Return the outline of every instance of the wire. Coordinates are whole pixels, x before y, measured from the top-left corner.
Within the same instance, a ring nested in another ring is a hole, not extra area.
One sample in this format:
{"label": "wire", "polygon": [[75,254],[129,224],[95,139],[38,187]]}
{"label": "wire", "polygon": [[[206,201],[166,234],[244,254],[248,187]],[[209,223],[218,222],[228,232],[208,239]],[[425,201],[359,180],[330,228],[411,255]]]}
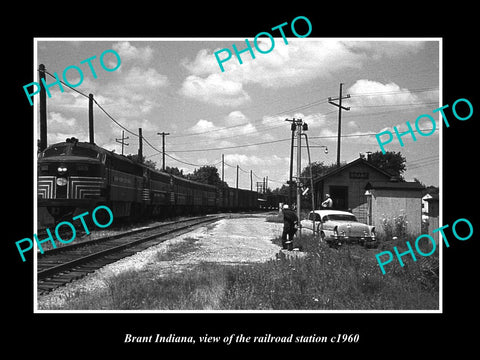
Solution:
{"label": "wire", "polygon": [[103,108],[94,98],[93,100],[98,107],[115,123],[124,130],[133,135],[137,137],[139,137],[139,135],[131,131],[122,125],[117,121],[105,110]]}
{"label": "wire", "polygon": [[[125,127],[112,117],[97,101],[93,98],[94,103],[114,122],[120,127],[124,130],[133,135],[137,137],[139,137],[139,135],[131,131]],[[89,96],[74,88],[64,82],[56,77],[45,70],[46,75],[47,74],[58,81],[63,84],[70,89],[89,99],[91,98]]]}
{"label": "wire", "polygon": [[350,97],[374,96],[377,95],[392,95],[408,93],[428,92],[429,91],[438,91],[439,89],[434,87],[432,88],[424,88],[408,90],[408,89],[396,91],[392,91],[378,92],[367,93],[351,94]]}
{"label": "wire", "polygon": [[170,150],[175,153],[200,152],[217,150],[222,150],[238,148],[248,147],[252,146],[269,144],[276,143],[284,141],[289,141],[290,139],[291,138],[287,138],[285,139],[276,140],[270,141],[260,142],[256,143],[239,145],[233,146],[222,147],[214,148],[198,149],[184,150]]}
{"label": "wire", "polygon": [[44,70],[44,72],[50,76],[66,86],[72,90],[87,98],[89,98],[89,96],[72,87],[61,80],[59,79],[57,79],[57,77],[49,73],[48,71]]}
{"label": "wire", "polygon": [[[172,156],[167,153],[164,155],[174,160],[183,164],[189,165],[191,166],[198,167],[207,166],[205,165],[195,164],[184,161],[176,158]],[[153,154],[156,155],[158,154]]]}

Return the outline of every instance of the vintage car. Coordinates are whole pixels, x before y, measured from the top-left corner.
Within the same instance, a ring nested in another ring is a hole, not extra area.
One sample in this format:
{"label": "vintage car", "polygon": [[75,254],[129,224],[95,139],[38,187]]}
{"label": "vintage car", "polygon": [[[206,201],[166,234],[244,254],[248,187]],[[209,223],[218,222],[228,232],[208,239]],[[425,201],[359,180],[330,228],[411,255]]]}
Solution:
{"label": "vintage car", "polygon": [[350,212],[335,210],[316,210],[309,213],[308,219],[302,220],[301,225],[302,229],[312,231],[314,222],[317,234],[320,234],[322,241],[326,241],[329,245],[334,247],[345,244],[357,243],[366,247],[376,248],[378,245],[375,233],[375,227],[358,222],[355,216]]}

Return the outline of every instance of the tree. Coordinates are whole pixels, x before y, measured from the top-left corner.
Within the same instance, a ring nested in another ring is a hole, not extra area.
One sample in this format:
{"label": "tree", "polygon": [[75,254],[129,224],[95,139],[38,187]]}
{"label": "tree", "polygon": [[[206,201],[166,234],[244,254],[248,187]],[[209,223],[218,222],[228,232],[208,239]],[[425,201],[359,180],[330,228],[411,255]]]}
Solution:
{"label": "tree", "polygon": [[[332,170],[336,169],[337,167],[336,163],[328,164],[330,165],[326,165],[322,162],[318,161],[312,163],[312,171],[313,179],[314,179],[320,176],[324,175]],[[310,170],[310,166],[308,165],[302,170],[301,175],[304,184],[309,184]],[[344,165],[346,163],[344,163],[340,165]]]}
{"label": "tree", "polygon": [[[145,160],[145,158],[146,157],[142,156],[142,164],[155,170],[157,170],[155,161],[150,160]],[[127,157],[127,158],[136,162],[138,162],[138,154],[130,154],[125,156]]]}
{"label": "tree", "polygon": [[380,150],[371,154],[370,159],[370,163],[375,166],[383,170],[392,175],[392,177],[398,177],[400,181],[405,181],[403,175],[406,169],[406,158],[399,152],[395,152],[387,151],[384,155]]}
{"label": "tree", "polygon": [[206,165],[194,170],[193,174],[188,174],[187,177],[188,179],[202,183],[212,185],[219,187],[228,187],[227,183],[222,182],[218,173],[218,169],[215,167]]}
{"label": "tree", "polygon": [[187,177],[183,172],[183,170],[179,169],[176,167],[172,167],[166,166],[165,171],[167,173],[177,176],[185,178]]}

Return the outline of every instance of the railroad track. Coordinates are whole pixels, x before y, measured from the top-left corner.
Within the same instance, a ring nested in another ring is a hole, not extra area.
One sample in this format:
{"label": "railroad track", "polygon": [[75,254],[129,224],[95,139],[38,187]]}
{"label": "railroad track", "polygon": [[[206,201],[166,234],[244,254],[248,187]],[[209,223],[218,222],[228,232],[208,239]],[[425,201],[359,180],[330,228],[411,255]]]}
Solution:
{"label": "railroad track", "polygon": [[47,251],[43,254],[38,254],[37,261],[37,293],[41,295],[68,283],[81,278],[90,273],[110,263],[114,262],[169,239],[173,234],[177,236],[190,231],[192,227],[217,221],[224,216],[204,216],[165,223],[151,227],[139,229],[99,239],[81,242]]}

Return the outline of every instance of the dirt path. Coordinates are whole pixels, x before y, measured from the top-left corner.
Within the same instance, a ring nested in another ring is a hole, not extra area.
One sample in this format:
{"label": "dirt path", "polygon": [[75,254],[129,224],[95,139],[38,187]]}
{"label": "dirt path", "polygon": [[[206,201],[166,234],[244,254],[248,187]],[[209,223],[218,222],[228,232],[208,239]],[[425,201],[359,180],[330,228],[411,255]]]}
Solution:
{"label": "dirt path", "polygon": [[[279,246],[272,244],[271,239],[281,235],[283,224],[266,222],[264,217],[250,217],[244,218],[223,219],[213,224],[204,226],[186,234],[169,240],[129,257],[108,265],[81,279],[58,289],[48,294],[38,297],[38,308],[42,308],[44,304],[55,304],[60,305],[65,299],[85,291],[95,291],[106,287],[105,280],[114,275],[131,270],[140,270],[147,276],[151,278],[157,278],[169,273],[182,271],[202,262],[214,262],[228,264],[242,264],[266,261],[273,258],[281,250]],[[178,253],[175,249],[181,249]]]}

